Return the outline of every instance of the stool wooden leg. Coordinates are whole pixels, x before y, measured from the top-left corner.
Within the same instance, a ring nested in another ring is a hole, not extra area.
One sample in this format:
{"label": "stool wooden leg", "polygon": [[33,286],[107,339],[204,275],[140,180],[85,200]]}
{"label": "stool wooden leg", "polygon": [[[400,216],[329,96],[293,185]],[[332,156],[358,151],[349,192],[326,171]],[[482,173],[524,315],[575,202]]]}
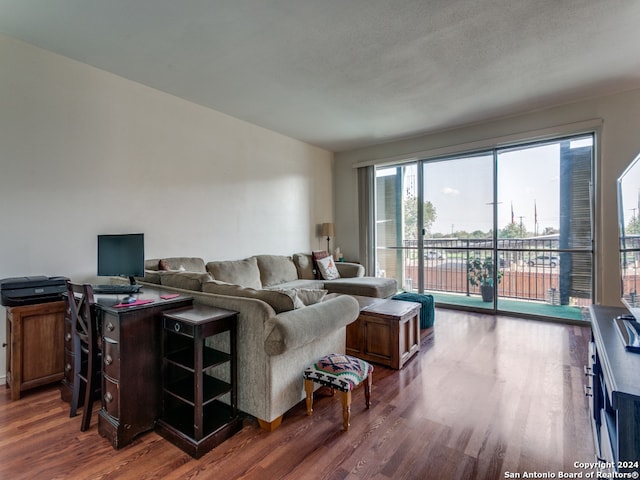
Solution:
{"label": "stool wooden leg", "polygon": [[314,385],[313,380],[305,379],[304,386],[305,384],[306,399],[307,415],[311,417],[313,409],[312,410],[313,399]]}
{"label": "stool wooden leg", "polygon": [[368,409],[370,406],[370,398],[372,383],[372,373],[369,373],[365,382],[364,388],[365,390],[365,396],[366,408]]}
{"label": "stool wooden leg", "polygon": [[351,391],[346,392],[340,392],[341,396],[342,405],[343,411],[343,430],[348,431],[350,423],[349,424],[350,418],[351,394]]}

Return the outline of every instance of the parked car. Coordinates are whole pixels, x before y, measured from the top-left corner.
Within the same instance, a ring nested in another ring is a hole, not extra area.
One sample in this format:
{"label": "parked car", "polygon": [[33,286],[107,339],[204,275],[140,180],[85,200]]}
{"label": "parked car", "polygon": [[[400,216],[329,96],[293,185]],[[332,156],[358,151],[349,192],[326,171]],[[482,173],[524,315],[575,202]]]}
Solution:
{"label": "parked car", "polygon": [[424,255],[425,259],[430,259],[443,260],[447,258],[446,253],[442,251],[438,251],[430,250],[429,251],[425,251]]}
{"label": "parked car", "polygon": [[557,256],[547,255],[540,255],[528,261],[529,266],[549,266],[553,268],[557,266],[559,262],[559,258]]}

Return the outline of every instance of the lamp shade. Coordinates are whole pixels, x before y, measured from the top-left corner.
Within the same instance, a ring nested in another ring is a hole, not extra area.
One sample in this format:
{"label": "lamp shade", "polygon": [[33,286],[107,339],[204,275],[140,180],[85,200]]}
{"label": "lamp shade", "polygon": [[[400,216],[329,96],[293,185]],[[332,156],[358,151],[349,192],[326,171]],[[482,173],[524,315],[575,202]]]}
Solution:
{"label": "lamp shade", "polygon": [[332,237],[334,236],[334,224],[332,223],[323,223],[322,226],[322,231],[321,235],[323,236]]}

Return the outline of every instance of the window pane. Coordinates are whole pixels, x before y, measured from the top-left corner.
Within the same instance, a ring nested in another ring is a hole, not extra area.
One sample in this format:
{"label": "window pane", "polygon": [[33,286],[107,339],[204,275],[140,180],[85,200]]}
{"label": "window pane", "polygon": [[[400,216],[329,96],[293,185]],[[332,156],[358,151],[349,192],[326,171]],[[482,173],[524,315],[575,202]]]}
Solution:
{"label": "window pane", "polygon": [[[377,254],[376,269],[376,276],[396,278],[400,287],[405,284],[403,267],[404,263],[403,258],[407,254],[407,250],[415,252],[416,248],[417,229],[416,206],[417,198],[415,194],[415,178],[416,164],[377,169],[376,174],[376,250]],[[406,240],[413,240],[413,245],[407,245]]]}

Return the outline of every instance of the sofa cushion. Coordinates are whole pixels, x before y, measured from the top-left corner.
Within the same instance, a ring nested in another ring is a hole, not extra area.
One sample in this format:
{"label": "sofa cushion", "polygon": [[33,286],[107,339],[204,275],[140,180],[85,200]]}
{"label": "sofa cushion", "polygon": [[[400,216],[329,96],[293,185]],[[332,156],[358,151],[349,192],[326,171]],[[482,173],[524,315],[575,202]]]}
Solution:
{"label": "sofa cushion", "polygon": [[161,275],[159,271],[155,270],[153,270],[145,269],[144,275],[145,276],[139,279],[142,280],[142,281],[155,284],[160,284],[161,282],[161,278],[160,280]]}
{"label": "sofa cushion", "polygon": [[295,288],[318,289],[323,289],[325,284],[324,280],[317,280],[313,279],[309,280],[303,280],[300,279],[284,283],[272,288],[289,289]]}
{"label": "sofa cushion", "polygon": [[166,272],[160,275],[160,285],[189,290],[198,291],[202,291],[202,283],[213,280],[209,273],[183,272]]}
{"label": "sofa cushion", "polygon": [[[150,259],[145,261],[145,269],[148,270],[182,271],[206,273],[205,263],[202,258],[196,257],[167,257],[169,258],[157,259]],[[159,266],[162,262],[162,268]]]}
{"label": "sofa cushion", "polygon": [[342,278],[325,282],[325,288],[330,293],[340,293],[350,295],[354,295],[371,297],[386,298],[391,296],[397,293],[397,283],[395,279],[376,277],[368,277],[349,278]]}
{"label": "sofa cushion", "polygon": [[204,262],[202,258],[194,257],[172,257],[164,259],[166,264],[169,268],[169,270],[176,270],[192,272],[206,273],[206,270]]}
{"label": "sofa cushion", "polygon": [[297,270],[297,275],[299,279],[310,280],[316,279],[314,263],[312,256],[308,254],[304,253],[298,253],[293,255],[293,260]]}
{"label": "sofa cushion", "polygon": [[206,293],[211,293],[221,295],[250,298],[261,300],[270,305],[277,314],[305,306],[301,303],[297,303],[295,294],[291,294],[283,291],[256,289],[214,280],[206,282],[202,286],[202,291]]}
{"label": "sofa cushion", "polygon": [[263,287],[268,287],[299,279],[296,267],[291,257],[275,255],[259,255],[255,256],[260,274],[260,278]]}
{"label": "sofa cushion", "polygon": [[227,261],[215,261],[206,263],[206,270],[213,275],[214,280],[256,289],[262,289],[262,284],[260,278],[260,272],[257,265],[257,260],[254,256],[243,260]]}
{"label": "sofa cushion", "polygon": [[340,278],[340,275],[336,266],[332,255],[317,260],[317,266],[320,272],[322,278],[326,280],[334,280]]}

